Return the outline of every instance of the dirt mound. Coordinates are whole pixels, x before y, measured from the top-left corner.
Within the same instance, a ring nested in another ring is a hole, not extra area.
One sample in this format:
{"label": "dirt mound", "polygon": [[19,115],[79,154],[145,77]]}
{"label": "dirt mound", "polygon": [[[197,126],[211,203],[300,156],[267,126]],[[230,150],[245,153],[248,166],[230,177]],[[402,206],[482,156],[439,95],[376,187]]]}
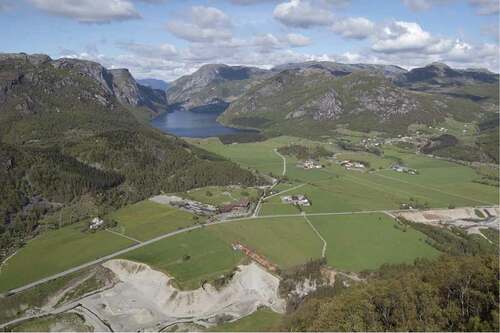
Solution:
{"label": "dirt mound", "polygon": [[110,289],[83,299],[81,303],[117,331],[158,330],[179,323],[186,323],[190,322],[205,326],[213,325],[221,318],[230,318],[234,320],[253,313],[259,306],[266,306],[277,312],[283,313],[285,309],[285,301],[279,298],[278,293],[279,279],[266,271],[255,263],[245,266],[241,266],[227,285],[218,290],[208,284],[201,288],[190,291],[182,291],[174,288],[170,282],[171,278],[163,273],[152,269],[144,264],[123,260],[112,260],[102,264],[114,273],[120,282]]}

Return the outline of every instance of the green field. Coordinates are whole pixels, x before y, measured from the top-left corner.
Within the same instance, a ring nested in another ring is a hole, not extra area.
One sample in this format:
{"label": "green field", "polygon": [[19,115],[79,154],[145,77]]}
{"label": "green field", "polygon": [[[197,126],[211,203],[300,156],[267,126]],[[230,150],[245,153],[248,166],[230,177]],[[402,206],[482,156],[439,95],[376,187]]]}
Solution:
{"label": "green field", "polygon": [[321,257],[321,243],[310,227],[308,226],[303,217],[293,217],[289,218],[272,218],[247,220],[210,227],[211,231],[217,234],[229,244],[233,242],[238,241],[255,250],[282,268],[286,268],[303,263],[310,259],[315,259]]}
{"label": "green field", "polygon": [[203,228],[171,237],[130,252],[120,257],[121,258],[148,264],[155,269],[162,271],[175,278],[176,284],[183,289],[195,289],[201,286],[202,280],[211,280],[231,270],[245,259],[240,253],[233,250],[230,245],[213,232],[207,228]]}
{"label": "green field", "polygon": [[208,204],[216,206],[237,202],[243,199],[254,200],[258,200],[258,193],[257,189],[249,187],[231,186],[224,187],[218,186],[210,186],[191,190],[178,194],[182,197]]}
{"label": "green field", "polygon": [[418,257],[428,257],[432,258],[438,256],[439,252],[425,242],[426,236],[411,228],[396,228],[397,223],[384,214],[354,214],[348,215],[313,216],[308,217],[313,224],[328,243],[326,254],[329,266],[349,271],[360,271],[368,269],[375,269],[386,263],[410,263]]}
{"label": "green field", "polygon": [[[368,172],[348,171],[338,165],[327,160],[321,161],[327,168],[319,170],[305,170],[296,166],[297,159],[287,156],[287,171],[286,175],[293,185],[305,183],[309,186],[290,193],[305,194],[311,197],[314,206],[304,209],[308,212],[333,212],[369,210],[398,209],[402,203],[408,203],[411,198],[430,207],[445,208],[449,206],[465,206],[494,205],[499,203],[499,187],[483,185],[474,182],[479,176],[473,168],[421,155],[417,155],[391,146],[384,146],[384,156],[378,156],[364,152],[340,151],[325,142],[317,142],[289,137],[278,137],[263,142],[232,145],[224,145],[215,139],[199,140],[194,142],[204,148],[229,158],[245,167],[256,169],[264,173],[271,172],[276,175],[280,175],[282,170],[282,159],[274,153],[273,149],[294,142],[305,145],[321,145],[338,152],[337,158],[367,161],[376,172]],[[278,195],[262,207],[261,215],[294,213],[292,208],[280,206],[280,199]],[[386,169],[397,162],[418,170],[418,175],[402,174]]]}
{"label": "green field", "polygon": [[47,232],[29,242],[14,255],[2,268],[0,275],[0,293],[15,288],[93,260],[120,250],[134,244],[134,242],[118,235],[105,231],[99,231],[95,233],[81,231],[86,228],[86,224],[80,223],[56,230]]}
{"label": "green field", "polygon": [[[285,194],[304,194],[312,201],[312,206],[302,208],[307,213],[345,213],[362,211],[399,209],[403,203],[416,202],[427,207],[474,206],[499,204],[499,188],[473,182],[480,177],[473,168],[408,152],[391,146],[384,146],[384,156],[378,156],[364,152],[343,152],[329,144],[288,137],[279,137],[262,142],[224,145],[217,139],[191,139],[190,142],[229,158],[245,167],[281,176],[283,162],[273,149],[292,143],[307,145],[322,145],[338,153],[337,157],[369,161],[375,172],[363,172],[349,171],[328,160],[321,161],[327,167],[319,170],[305,170],[296,166],[298,160],[287,156],[287,182],[278,185],[275,190],[280,191],[304,185]],[[194,288],[200,286],[200,281],[212,279],[230,270],[244,259],[242,255],[233,251],[230,245],[237,240],[253,248],[284,269],[320,256],[322,244],[300,215],[301,211],[295,207],[281,203],[281,195],[277,194],[263,203],[259,219],[238,221],[205,228],[163,240],[126,254],[126,258],[147,263],[172,275],[182,288]],[[376,267],[386,262],[407,262],[419,256],[434,256],[437,252],[421,241],[424,236],[412,230],[403,232],[393,227],[394,222],[383,216],[382,223],[369,215],[310,216],[325,238],[332,239],[328,247],[328,260],[333,266],[349,270],[359,270]],[[76,224],[46,233],[32,240],[7,262],[0,273],[0,291],[5,291],[93,260],[132,245],[134,241],[107,231],[101,231],[94,234],[81,231],[83,224]],[[199,222],[189,213],[146,200],[121,209],[107,216],[119,222],[114,231],[140,241],[183,228]],[[256,195],[256,189],[233,187],[210,187],[190,191],[186,194],[196,200],[217,204]],[[386,169],[395,161],[417,170],[419,175],[399,173]],[[280,214],[298,215],[291,217],[271,217]]]}
{"label": "green field", "polygon": [[283,315],[274,312],[266,308],[258,309],[258,310],[252,314],[246,317],[240,319],[234,322],[222,324],[215,327],[210,328],[209,331],[214,332],[257,332],[276,331]]}
{"label": "green field", "polygon": [[127,206],[111,213],[109,217],[117,221],[119,225],[113,230],[143,242],[144,241],[155,237],[164,234],[186,227],[193,225],[196,221],[193,214],[180,210],[164,204],[160,204],[149,200],[145,200],[135,204]]}

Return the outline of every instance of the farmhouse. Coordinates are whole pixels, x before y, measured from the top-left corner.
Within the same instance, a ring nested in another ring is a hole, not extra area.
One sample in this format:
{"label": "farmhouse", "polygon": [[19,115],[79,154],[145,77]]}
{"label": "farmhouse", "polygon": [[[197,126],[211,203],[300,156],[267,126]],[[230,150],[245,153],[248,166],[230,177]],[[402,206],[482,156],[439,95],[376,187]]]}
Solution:
{"label": "farmhouse", "polygon": [[98,229],[102,224],[103,226],[104,221],[98,217],[94,217],[91,221],[89,227],[89,228],[93,230]]}
{"label": "farmhouse", "polygon": [[348,160],[344,160],[339,163],[339,164],[345,168],[349,170],[364,170],[366,167],[364,163],[355,161]]}
{"label": "farmhouse", "polygon": [[407,167],[396,164],[392,166],[392,170],[393,170],[397,172],[403,173],[407,173],[412,175],[416,175],[417,173],[417,171],[415,169],[411,169]]}
{"label": "farmhouse", "polygon": [[302,167],[305,169],[319,169],[323,167],[319,162],[319,161],[314,160],[310,159],[302,162]]}
{"label": "farmhouse", "polygon": [[310,206],[311,204],[309,200],[303,195],[292,195],[290,196],[285,196],[281,198],[282,202],[283,203],[296,205],[303,206]]}

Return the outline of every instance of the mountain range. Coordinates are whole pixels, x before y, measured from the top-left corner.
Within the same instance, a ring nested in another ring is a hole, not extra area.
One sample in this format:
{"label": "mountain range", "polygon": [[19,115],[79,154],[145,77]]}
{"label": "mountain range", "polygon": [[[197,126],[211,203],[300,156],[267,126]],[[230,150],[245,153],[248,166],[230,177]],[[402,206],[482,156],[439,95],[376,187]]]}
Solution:
{"label": "mountain range", "polygon": [[257,129],[269,137],[287,134],[306,136],[336,136],[339,130],[346,129],[364,132],[376,131],[388,136],[407,135],[411,126],[443,126],[448,121],[479,124],[479,135],[482,139],[478,139],[474,145],[465,145],[458,139],[457,144],[462,152],[472,149],[482,152],[469,159],[487,161],[498,161],[498,135],[491,129],[485,134],[483,123],[491,124],[498,112],[499,98],[498,89],[499,75],[483,69],[454,69],[442,63],[433,63],[424,67],[407,70],[394,65],[348,64],[312,61],[303,63],[287,64],[267,70],[250,67],[219,65],[205,65],[191,75],[184,76],[172,82],[167,92],[168,102],[188,110],[216,109],[223,113],[219,117],[219,121],[228,126]]}

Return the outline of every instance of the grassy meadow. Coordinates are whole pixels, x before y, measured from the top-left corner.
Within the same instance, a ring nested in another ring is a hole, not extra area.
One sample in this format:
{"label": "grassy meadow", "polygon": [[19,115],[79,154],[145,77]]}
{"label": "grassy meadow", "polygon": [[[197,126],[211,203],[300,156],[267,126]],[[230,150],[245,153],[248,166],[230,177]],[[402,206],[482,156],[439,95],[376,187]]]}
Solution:
{"label": "grassy meadow", "polygon": [[149,200],[145,200],[122,208],[110,214],[109,217],[117,221],[119,225],[113,230],[138,240],[143,241],[174,231],[178,229],[193,225],[196,221],[193,214],[172,207],[168,205],[157,203]]}
{"label": "grassy meadow", "polygon": [[120,257],[121,258],[148,264],[153,268],[164,272],[173,277],[177,285],[183,289],[195,289],[201,286],[202,281],[214,279],[225,273],[230,271],[241,262],[245,259],[240,253],[233,250],[230,245],[218,236],[217,233],[212,232],[207,228],[203,228],[174,236],[154,243],[128,253]]}
{"label": "grassy meadow", "polygon": [[418,257],[437,257],[440,253],[425,242],[426,236],[409,227],[404,228],[399,226],[393,219],[384,214],[352,214],[350,215],[308,216],[311,222],[325,239],[328,243],[326,254],[328,264],[335,268],[350,271],[360,271],[370,269],[375,269],[386,263],[394,264],[399,263],[410,263]]}
{"label": "grassy meadow", "polygon": [[30,241],[2,266],[0,274],[0,293],[15,288],[74,267],[97,259],[133,245],[133,241],[106,231],[90,232],[82,232],[82,229],[86,228],[86,224],[79,223],[56,230],[49,231]]}

